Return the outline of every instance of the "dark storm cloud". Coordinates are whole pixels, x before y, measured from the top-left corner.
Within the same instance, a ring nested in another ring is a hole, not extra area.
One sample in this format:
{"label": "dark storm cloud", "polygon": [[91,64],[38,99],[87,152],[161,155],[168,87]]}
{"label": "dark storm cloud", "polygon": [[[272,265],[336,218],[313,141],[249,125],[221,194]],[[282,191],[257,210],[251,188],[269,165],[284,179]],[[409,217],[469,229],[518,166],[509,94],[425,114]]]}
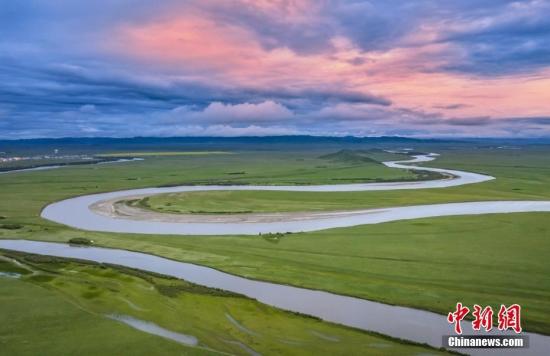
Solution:
{"label": "dark storm cloud", "polygon": [[128,72],[114,70],[105,65],[94,65],[89,67],[61,64],[39,64],[32,63],[25,66],[6,61],[0,67],[0,79],[3,79],[3,84],[0,88],[0,96],[3,102],[23,106],[27,109],[42,108],[48,107],[52,110],[73,109],[82,105],[91,104],[109,109],[117,109],[135,111],[146,109],[159,109],[185,105],[205,106],[209,103],[215,101],[234,103],[249,101],[255,102],[273,99],[282,101],[294,99],[304,99],[315,102],[338,102],[361,103],[386,106],[390,104],[389,100],[379,96],[346,90],[339,91],[334,89],[308,89],[300,90],[283,88],[274,90],[244,88],[240,87],[215,87],[195,81],[187,81],[167,76],[151,79],[134,75]]}
{"label": "dark storm cloud", "polygon": [[452,118],[445,121],[448,124],[455,126],[484,126],[489,125],[492,121],[490,117],[466,117],[464,118]]}
{"label": "dark storm cloud", "polygon": [[495,7],[494,12],[486,13],[479,17],[456,18],[456,22],[458,26],[447,32],[442,34],[440,40],[453,45],[463,50],[464,56],[454,63],[449,64],[445,69],[483,75],[495,75],[518,72],[527,72],[550,65],[550,2],[544,0],[540,1],[505,2],[502,6]]}
{"label": "dark storm cloud", "polygon": [[436,109],[454,110],[464,108],[469,106],[465,104],[450,104],[448,105],[436,105],[432,107]]}
{"label": "dark storm cloud", "polygon": [[524,123],[540,125],[550,125],[550,116],[545,116],[547,117],[522,117],[506,118],[503,120],[510,122]]}
{"label": "dark storm cloud", "polygon": [[[10,138],[12,132],[24,137],[42,136],[93,135],[140,135],[146,133],[154,133],[153,126],[167,124],[166,117],[177,117],[179,123],[197,123],[195,119],[201,119],[200,124],[205,125],[227,121],[222,111],[219,118],[211,115],[196,115],[195,111],[200,112],[214,102],[226,103],[228,108],[246,102],[261,104],[267,100],[275,100],[292,107],[296,100],[311,102],[308,106],[314,107],[320,103],[353,103],[386,106],[391,103],[385,98],[357,92],[328,89],[292,90],[286,88],[266,90],[237,87],[217,87],[194,81],[187,81],[168,76],[151,78],[135,75],[133,71],[116,70],[103,63],[94,63],[86,66],[56,63],[52,64],[29,61],[23,64],[4,59],[0,67],[0,103],[0,127],[4,138]],[[175,128],[169,126],[156,128],[159,134],[174,132]],[[238,116],[227,116],[237,126],[251,119],[243,120]],[[265,122],[265,113],[260,110],[255,123]],[[176,111],[182,107],[188,109]]]}

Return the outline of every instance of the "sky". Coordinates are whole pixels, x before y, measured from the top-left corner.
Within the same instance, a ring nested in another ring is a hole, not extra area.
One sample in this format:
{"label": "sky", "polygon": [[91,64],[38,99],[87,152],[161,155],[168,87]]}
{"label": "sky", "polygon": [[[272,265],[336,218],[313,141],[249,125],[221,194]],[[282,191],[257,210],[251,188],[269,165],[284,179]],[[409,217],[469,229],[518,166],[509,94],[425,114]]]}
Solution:
{"label": "sky", "polygon": [[82,136],[247,136],[284,135],[371,136],[394,135],[414,137],[550,137],[550,0],[507,1],[503,0],[462,0],[458,1],[406,0],[363,1],[359,0],[105,0],[0,0],[0,139]]}

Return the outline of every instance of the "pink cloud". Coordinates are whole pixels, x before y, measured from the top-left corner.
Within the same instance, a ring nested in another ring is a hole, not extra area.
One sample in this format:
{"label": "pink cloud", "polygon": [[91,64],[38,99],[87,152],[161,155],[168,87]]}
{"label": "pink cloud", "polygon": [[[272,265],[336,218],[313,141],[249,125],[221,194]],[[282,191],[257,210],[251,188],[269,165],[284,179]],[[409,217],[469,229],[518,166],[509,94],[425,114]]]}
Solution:
{"label": "pink cloud", "polygon": [[265,101],[257,104],[248,103],[236,104],[226,104],[218,102],[214,102],[210,104],[201,112],[195,114],[198,118],[209,122],[216,121],[234,122],[259,121],[264,121],[285,120],[292,119],[293,114],[289,109],[282,105],[272,101]]}
{"label": "pink cloud", "polygon": [[[461,50],[448,43],[432,42],[440,36],[441,23],[427,23],[417,32],[405,37],[400,45],[385,50],[367,51],[360,48],[345,36],[337,35],[330,39],[331,45],[324,52],[312,54],[300,54],[284,46],[266,49],[253,31],[248,27],[232,21],[224,21],[205,10],[219,3],[215,1],[208,1],[199,6],[168,14],[162,19],[140,24],[126,24],[118,29],[110,46],[118,53],[150,63],[158,63],[168,66],[177,75],[199,79],[210,83],[229,84],[239,87],[268,89],[273,88],[351,90],[367,94],[372,93],[390,98],[396,106],[444,116],[452,113],[453,117],[498,117],[547,115],[550,111],[550,102],[547,97],[547,89],[550,85],[550,73],[542,71],[536,76],[511,75],[493,78],[484,78],[445,71],[439,69],[462,55]],[[271,17],[288,16],[288,22],[309,22],[315,20],[316,11],[306,11],[316,6],[308,1],[235,1],[231,2],[232,6],[249,6]],[[252,116],[264,110],[263,116],[267,118],[274,112],[281,117],[287,117],[291,114],[272,101],[259,104],[243,104],[239,107],[218,103],[211,104],[201,115]]]}

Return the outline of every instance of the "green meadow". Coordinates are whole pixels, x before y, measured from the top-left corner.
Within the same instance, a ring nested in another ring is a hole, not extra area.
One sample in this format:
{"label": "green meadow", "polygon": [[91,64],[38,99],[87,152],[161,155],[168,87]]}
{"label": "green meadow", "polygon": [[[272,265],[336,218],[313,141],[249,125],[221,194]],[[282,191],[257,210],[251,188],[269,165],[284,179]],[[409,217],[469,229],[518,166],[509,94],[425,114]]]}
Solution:
{"label": "green meadow", "polygon": [[[325,184],[427,179],[415,172],[387,168],[377,161],[388,159],[407,159],[403,156],[377,152],[360,153],[360,157],[373,159],[319,158],[335,151],[323,152],[254,152],[240,151],[230,155],[156,156],[140,161],[109,165],[65,167],[57,170],[0,175],[0,237],[65,242],[74,237],[91,238],[99,245],[141,251],[208,266],[247,277],[330,291],[393,304],[412,306],[445,314],[459,301],[467,305],[496,305],[517,303],[523,306],[523,328],[550,335],[550,266],[547,262],[547,252],[550,248],[550,220],[547,213],[504,214],[432,218],[278,236],[170,236],[115,234],[79,231],[41,219],[40,210],[50,202],[77,195],[131,188],[192,184]],[[545,147],[526,147],[520,150],[512,150],[429,147],[442,155],[436,160],[425,165],[474,171],[495,176],[497,180],[453,188],[399,191],[338,193],[272,192],[203,192],[152,197],[144,204],[159,211],[196,212],[237,212],[338,210],[463,201],[498,200],[550,200],[550,149]],[[89,310],[96,310],[76,294],[47,285],[10,280],[14,295],[27,293],[39,287],[52,299],[62,293]],[[163,322],[160,311],[147,318],[140,314],[131,314],[167,327],[173,324]],[[253,344],[260,349],[267,350],[274,344]],[[106,320],[113,329],[124,327],[111,320]],[[37,298],[26,297],[29,303],[40,303]],[[373,336],[362,333],[359,339]],[[129,339],[134,331],[126,330]],[[258,324],[257,330],[263,330],[265,326]],[[160,298],[151,296],[149,303]]]}
{"label": "green meadow", "polygon": [[175,156],[193,156],[216,155],[222,155],[231,154],[231,152],[219,151],[160,151],[156,152],[116,152],[97,154],[96,157],[106,157],[113,158],[119,157],[123,158],[130,157],[152,157]]}
{"label": "green meadow", "polygon": [[482,183],[442,189],[428,189],[413,191],[331,192],[327,193],[311,192],[241,191],[214,191],[159,195],[142,200],[141,206],[157,211],[174,213],[261,212],[294,211],[322,211],[372,208],[452,202],[495,200],[542,200],[550,198],[550,152],[540,149],[533,149],[526,152],[522,151],[482,150],[469,151],[464,149],[459,152],[449,151],[434,161],[423,163],[427,166],[467,170],[494,176],[499,179]]}
{"label": "green meadow", "polygon": [[[94,264],[85,264],[63,259],[4,252],[4,260],[0,260],[0,272],[21,273],[19,278],[0,277],[2,292],[0,296],[0,329],[2,353],[14,355],[55,355],[64,354],[95,355],[99,354],[126,355],[179,355],[183,354],[204,355],[227,354],[246,355],[248,349],[260,353],[294,355],[318,353],[395,355],[440,354],[438,350],[403,342],[272,308],[242,296],[202,287],[178,280],[124,268]],[[109,315],[125,316],[155,324],[167,330],[194,337],[199,341],[193,348],[155,335],[144,334],[118,321],[110,319]]]}

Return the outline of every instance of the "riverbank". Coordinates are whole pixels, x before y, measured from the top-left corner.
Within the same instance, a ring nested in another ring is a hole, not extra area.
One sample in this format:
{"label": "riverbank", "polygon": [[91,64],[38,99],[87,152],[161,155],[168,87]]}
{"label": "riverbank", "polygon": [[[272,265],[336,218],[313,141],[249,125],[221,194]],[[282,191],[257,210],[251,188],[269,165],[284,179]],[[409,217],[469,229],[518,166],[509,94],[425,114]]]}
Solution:
{"label": "riverbank", "polygon": [[[8,345],[12,354],[23,354],[25,349],[30,355],[32,350],[43,355],[56,354],[56,346],[39,349],[47,340],[51,343],[67,333],[60,332],[59,325],[67,314],[72,318],[71,334],[80,344],[67,340],[59,344],[65,346],[64,353],[94,354],[90,351],[102,349],[104,354],[118,350],[125,354],[130,350],[140,354],[146,351],[165,355],[188,354],[223,354],[246,355],[252,350],[260,355],[275,352],[286,354],[302,354],[314,352],[351,353],[359,348],[366,354],[386,355],[399,354],[411,355],[420,353],[443,354],[434,349],[402,342],[390,338],[320,321],[316,319],[275,309],[235,294],[199,286],[170,277],[114,265],[101,265],[97,263],[5,251],[6,255],[35,274],[8,281],[2,278],[3,292],[0,298],[0,325],[11,325],[11,335],[33,341],[32,343],[16,343]],[[17,310],[29,305],[29,297],[25,292],[41,296],[46,302],[34,301],[34,321],[28,324],[29,313],[3,312],[4,298],[16,298],[17,306],[10,302],[11,308]],[[56,316],[56,325],[37,332],[38,328],[48,325],[47,313],[54,311],[53,299],[56,312],[69,309]],[[144,341],[131,343],[124,351],[117,348],[140,334]],[[14,270],[10,265],[0,264],[0,270]],[[102,327],[104,332],[95,331],[95,325]],[[88,321],[92,319],[89,326],[76,321]],[[103,338],[97,341],[93,335],[99,335]],[[10,316],[9,322],[2,318]],[[142,349],[133,349],[136,344]]]}
{"label": "riverbank", "polygon": [[404,161],[383,162],[386,166],[399,169],[431,171],[447,175],[452,178],[428,181],[326,185],[296,186],[181,186],[121,191],[76,197],[51,204],[44,208],[41,214],[43,218],[84,230],[132,233],[206,235],[217,235],[256,234],[317,231],[330,228],[352,226],[426,217],[467,214],[479,214],[499,212],[550,211],[550,203],[542,202],[491,202],[443,204],[431,206],[394,207],[381,210],[349,211],[327,213],[275,214],[241,214],[237,217],[222,215],[210,215],[199,217],[195,215],[164,215],[159,213],[145,212],[141,209],[117,203],[122,200],[135,200],[149,195],[182,192],[247,190],[276,191],[304,191],[313,192],[406,190],[450,187],[489,181],[494,177],[470,172],[415,166],[402,163],[428,162],[434,159],[435,154],[414,156],[412,160]]}
{"label": "riverbank", "polygon": [[[247,171],[258,183],[296,181],[287,174],[304,170],[308,161],[297,161],[292,170],[283,170],[274,158],[263,153],[261,161],[245,154],[223,159],[169,159],[149,160],[138,164],[66,168],[61,180],[55,170],[2,178],[2,199],[0,204],[5,223],[17,223],[23,227],[17,230],[0,230],[0,236],[59,241],[66,241],[76,236],[88,237],[101,245],[142,251],[209,266],[243,276],[329,291],[392,304],[406,305],[445,314],[455,306],[458,297],[465,303],[491,305],[518,303],[524,306],[524,328],[547,333],[550,314],[547,295],[550,286],[545,253],[550,248],[547,237],[550,232],[545,213],[533,213],[445,217],[361,226],[277,237],[265,236],[235,236],[225,237],[187,236],[183,239],[172,236],[120,234],[79,231],[38,218],[38,210],[47,202],[81,194],[135,187],[162,185],[169,181],[194,182],[204,179],[207,173],[217,179],[225,179],[224,172]],[[373,204],[427,203],[501,198],[512,200],[546,199],[549,195],[548,154],[541,150],[516,152],[474,150],[466,152],[446,152],[430,165],[482,172],[498,178],[489,182],[443,189],[373,192],[329,193],[311,193],[289,192],[306,201],[314,194],[342,201],[355,197]],[[288,164],[288,154],[283,163]]]}
{"label": "riverbank", "polygon": [[[387,305],[360,299],[323,292],[251,280],[228,274],[209,268],[175,261],[159,257],[136,252],[95,247],[79,247],[61,244],[27,241],[5,240],[0,242],[0,248],[28,253],[90,261],[102,263],[114,264],[174,277],[204,286],[245,295],[260,302],[286,310],[320,318],[326,321],[374,332],[400,339],[427,344],[437,348],[441,346],[441,336],[452,332],[446,317],[424,311]],[[523,333],[529,336],[531,346],[527,349],[517,350],[510,349],[506,350],[468,349],[468,353],[472,355],[501,354],[541,355],[550,348],[550,337],[531,333]],[[492,334],[514,335],[514,331],[501,332],[493,329]],[[466,334],[472,333],[471,324],[467,323],[463,326]]]}

